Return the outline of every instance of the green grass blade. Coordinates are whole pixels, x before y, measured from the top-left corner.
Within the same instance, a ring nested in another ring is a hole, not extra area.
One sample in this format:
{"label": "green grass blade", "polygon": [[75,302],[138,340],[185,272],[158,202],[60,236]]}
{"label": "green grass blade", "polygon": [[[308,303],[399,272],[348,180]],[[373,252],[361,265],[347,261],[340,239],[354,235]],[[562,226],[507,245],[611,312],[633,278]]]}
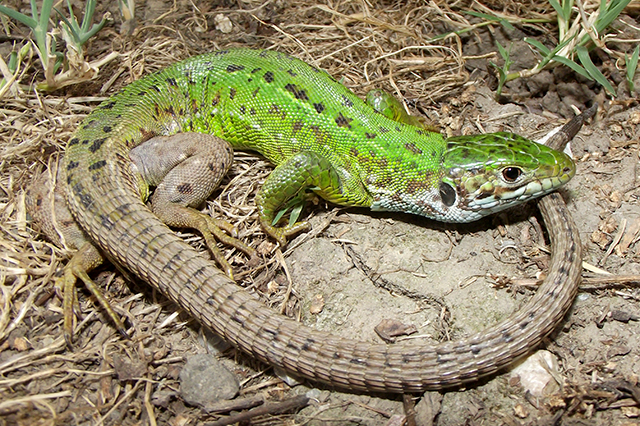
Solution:
{"label": "green grass blade", "polygon": [[465,13],[475,17],[481,18],[490,21],[498,22],[506,28],[510,30],[514,30],[515,29],[511,23],[506,20],[506,19],[491,15],[477,12],[473,11],[466,11]]}
{"label": "green grass blade", "polygon": [[302,211],[304,207],[304,203],[300,203],[293,207],[293,208],[291,212],[289,221],[289,225],[293,226],[296,222],[297,223]]}
{"label": "green grass blade", "polygon": [[567,22],[568,21],[570,20],[571,16],[572,9],[574,2],[573,0],[564,0],[563,3],[563,16]]}
{"label": "green grass blade", "polygon": [[589,74],[583,67],[571,60],[567,58],[559,56],[555,56],[551,59],[553,60],[567,66],[577,73],[585,77],[590,80],[594,80]]}
{"label": "green grass blade", "polygon": [[630,58],[625,55],[626,69],[626,76],[629,87],[630,92],[634,92],[634,84],[633,79],[635,75],[637,68],[638,60],[640,52],[640,45],[637,45]]}
{"label": "green grass blade", "polygon": [[32,29],[35,29],[39,23],[34,19],[29,17],[19,12],[2,5],[0,5],[0,12],[15,20],[20,22],[25,25],[26,25]]}
{"label": "green grass blade", "polygon": [[271,224],[272,226],[276,226],[277,224],[287,211],[289,209],[282,209],[276,214]]}
{"label": "green grass blade", "polygon": [[637,45],[633,53],[632,53],[631,57],[626,60],[627,71],[627,75],[630,79],[631,78],[635,75],[635,70],[636,72],[640,51],[640,45]]}
{"label": "green grass blade", "polygon": [[84,33],[88,33],[93,19],[93,15],[95,10],[96,4],[96,0],[88,0],[86,4],[82,22],[81,27],[81,31]]}
{"label": "green grass blade", "polygon": [[81,44],[79,43],[80,39],[80,36],[77,31],[77,25],[73,25],[57,8],[53,8],[58,14],[60,18],[63,22],[67,28],[67,30],[72,36],[75,42],[76,43]]}
{"label": "green grass blade", "polygon": [[49,18],[51,14],[51,11],[53,7],[53,0],[44,0],[41,8],[39,20],[39,25],[41,30],[46,32],[48,25]]}
{"label": "green grass blade", "polygon": [[[552,6],[558,15],[560,19],[564,20],[562,21],[567,21],[570,15],[568,15],[567,16],[567,12],[564,7],[567,3],[571,3],[567,1],[563,1],[563,5],[559,5],[561,4],[556,0],[548,0],[548,1]],[[570,8],[569,10],[569,14],[570,14]]]}
{"label": "green grass blade", "polygon": [[616,94],[615,90],[611,84],[601,72],[597,68],[592,62],[587,48],[583,46],[576,46],[576,52],[580,61],[582,65],[593,79],[594,79],[608,91],[611,95],[615,96]]}
{"label": "green grass blade", "polygon": [[509,53],[496,39],[496,44],[500,54],[502,56],[503,60],[508,61],[509,59]]}
{"label": "green grass blade", "polygon": [[36,21],[38,21],[38,11],[37,7],[36,0],[31,0],[30,2],[31,6],[31,10],[32,18]]}
{"label": "green grass blade", "polygon": [[534,39],[528,38],[524,38],[524,41],[529,44],[535,47],[542,55],[546,57],[550,55],[551,51],[545,46],[541,43]]}
{"label": "green grass blade", "polygon": [[619,15],[630,2],[632,0],[611,0],[611,2],[606,5],[606,0],[602,0],[600,9],[598,17],[595,22],[594,25],[598,33],[602,33]]}

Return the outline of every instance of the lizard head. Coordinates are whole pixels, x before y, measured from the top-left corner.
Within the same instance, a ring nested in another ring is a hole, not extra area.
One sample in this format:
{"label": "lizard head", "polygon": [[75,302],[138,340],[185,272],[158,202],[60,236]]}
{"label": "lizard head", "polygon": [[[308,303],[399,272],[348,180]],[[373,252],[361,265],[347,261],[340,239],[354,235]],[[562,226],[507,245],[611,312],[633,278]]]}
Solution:
{"label": "lizard head", "polygon": [[551,192],[568,182],[575,175],[575,165],[571,158],[566,154],[511,133],[494,133],[490,134],[455,137],[447,139],[447,147],[443,155],[444,173],[438,187],[441,202],[437,209],[439,220],[451,222],[469,222]]}

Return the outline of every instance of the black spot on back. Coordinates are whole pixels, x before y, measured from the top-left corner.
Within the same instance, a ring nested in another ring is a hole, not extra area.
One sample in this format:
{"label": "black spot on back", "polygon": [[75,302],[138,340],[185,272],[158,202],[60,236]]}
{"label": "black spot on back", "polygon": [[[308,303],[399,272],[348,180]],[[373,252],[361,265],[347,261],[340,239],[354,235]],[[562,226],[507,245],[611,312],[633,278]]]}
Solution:
{"label": "black spot on back", "polygon": [[89,151],[93,153],[94,153],[98,150],[99,150],[102,145],[106,140],[106,138],[101,138],[94,140],[92,144],[89,148]]}
{"label": "black spot on back", "polygon": [[296,99],[299,99],[305,101],[309,100],[308,95],[307,95],[305,90],[300,88],[296,85],[288,83],[285,87],[285,89],[293,94]]}
{"label": "black spot on back", "polygon": [[235,64],[229,64],[226,69],[227,73],[231,73],[243,70],[245,68],[243,65]]}
{"label": "black spot on back", "polygon": [[101,220],[101,224],[104,228],[108,229],[112,229],[114,226],[114,222],[107,216],[103,214],[101,215],[100,216]]}
{"label": "black spot on back", "polygon": [[298,132],[303,128],[304,124],[305,123],[301,120],[298,120],[293,123],[292,127],[294,134]]}
{"label": "black spot on back", "polygon": [[421,155],[423,152],[422,150],[415,145],[416,144],[412,142],[410,143],[405,143],[404,147],[408,150],[417,155]]}
{"label": "black spot on back", "polygon": [[185,183],[181,184],[176,187],[177,191],[181,193],[182,194],[190,194],[192,191],[192,185],[189,183]]}
{"label": "black spot on back", "polygon": [[89,170],[96,170],[101,168],[105,166],[106,165],[106,161],[105,160],[101,160],[94,163],[89,166]]}
{"label": "black spot on back", "polygon": [[212,100],[211,102],[211,106],[216,106],[220,101],[220,93],[218,92]]}
{"label": "black spot on back", "polygon": [[337,117],[335,119],[336,124],[340,127],[347,128],[351,128],[350,122],[354,120],[352,118],[346,117],[341,113],[339,113]]}

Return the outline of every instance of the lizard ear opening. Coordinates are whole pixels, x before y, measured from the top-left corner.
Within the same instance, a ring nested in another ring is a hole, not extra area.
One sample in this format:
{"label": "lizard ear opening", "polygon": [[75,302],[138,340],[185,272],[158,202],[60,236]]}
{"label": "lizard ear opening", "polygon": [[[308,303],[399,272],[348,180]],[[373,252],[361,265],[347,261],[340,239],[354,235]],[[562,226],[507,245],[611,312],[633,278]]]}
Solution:
{"label": "lizard ear opening", "polygon": [[456,197],[456,192],[454,188],[450,185],[442,181],[439,186],[439,193],[442,201],[445,206],[450,207],[455,203]]}

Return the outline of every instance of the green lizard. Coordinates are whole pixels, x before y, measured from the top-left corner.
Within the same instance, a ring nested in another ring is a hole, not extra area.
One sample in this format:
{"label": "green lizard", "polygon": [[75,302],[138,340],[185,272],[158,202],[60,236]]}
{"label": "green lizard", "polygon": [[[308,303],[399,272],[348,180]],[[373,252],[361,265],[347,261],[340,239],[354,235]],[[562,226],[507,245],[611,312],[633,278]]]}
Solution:
{"label": "green lizard", "polygon": [[[229,276],[232,270],[216,247],[216,237],[252,255],[253,249],[224,234],[233,230],[225,221],[216,221],[192,208],[208,197],[233,159],[229,147],[257,151],[276,166],[256,197],[260,223],[265,232],[284,246],[288,237],[308,227],[306,223],[277,224],[281,210],[304,201],[309,191],[335,204],[411,213],[442,221],[466,223],[550,192],[567,182],[576,173],[573,161],[566,155],[508,132],[448,138],[402,116],[392,119],[374,110],[323,71],[279,52],[240,49],[220,51],[188,59],[131,84],[103,103],[86,118],[69,142],[57,182],[79,227],[68,216],[59,215],[74,232],[62,232],[80,252],[67,265],[63,279],[66,335],[70,341],[73,286],[78,277],[94,292],[122,332],[123,326],[86,273],[102,261],[102,254],[151,283],[193,315],[239,347],[272,364],[288,367],[308,377],[346,387],[397,391],[435,387],[426,378],[418,385],[391,383],[382,384],[341,377],[335,364],[332,372],[313,370],[307,359],[339,359],[331,336],[309,331],[263,307],[241,289],[222,277],[216,268],[167,229],[158,218],[168,225],[197,228],[205,237],[207,244]],[[437,383],[455,384],[495,370],[493,363],[488,369],[458,375]],[[35,213],[48,235],[60,239],[50,216]],[[350,347],[351,363],[356,364],[367,354],[356,356],[358,344],[343,343],[340,354]],[[151,201],[154,216],[144,205],[151,187],[157,187]],[[32,210],[43,203],[43,193],[36,193],[31,199]],[[534,327],[527,321],[520,328]]]}

